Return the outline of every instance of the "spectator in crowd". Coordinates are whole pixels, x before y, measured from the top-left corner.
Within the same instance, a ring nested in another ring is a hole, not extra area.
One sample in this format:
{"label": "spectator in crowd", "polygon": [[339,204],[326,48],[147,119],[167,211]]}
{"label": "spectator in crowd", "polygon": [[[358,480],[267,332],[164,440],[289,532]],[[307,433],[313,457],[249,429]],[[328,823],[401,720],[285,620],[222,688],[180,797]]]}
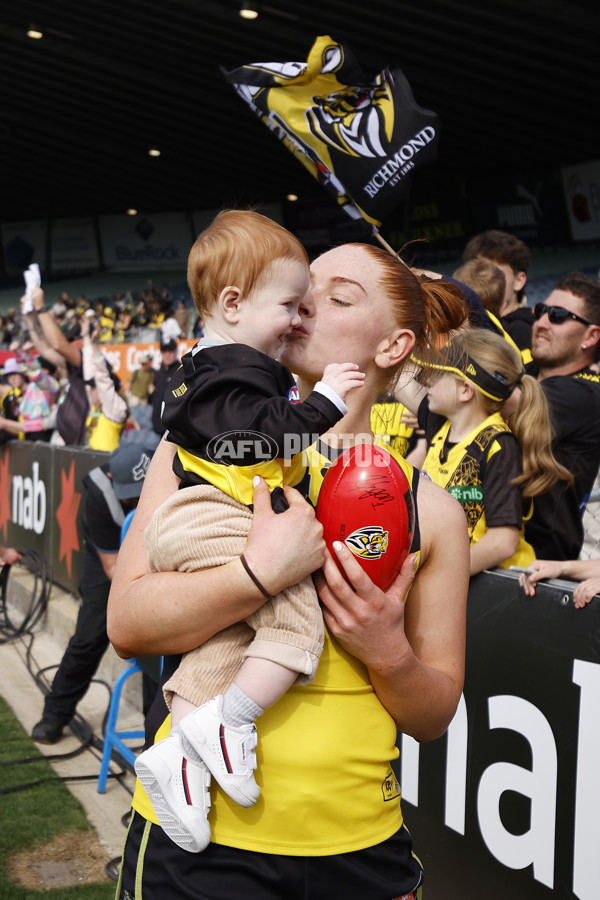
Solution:
{"label": "spectator in crowd", "polygon": [[192,314],[190,307],[186,305],[184,301],[180,299],[173,314],[173,316],[179,325],[182,338],[188,338],[190,334],[190,330]]}
{"label": "spectator in crowd", "polygon": [[522,573],[519,578],[520,585],[528,596],[535,596],[537,582],[546,579],[560,579],[575,580],[580,582],[573,592],[573,599],[575,608],[584,608],[596,596],[600,595],[600,559],[550,560],[540,560],[531,563],[528,567],[532,574]]}
{"label": "spectator in crowd", "polygon": [[532,335],[532,358],[539,368],[538,379],[547,398],[556,435],[554,451],[557,459],[574,475],[574,483],[569,487],[558,483],[544,494],[536,498],[532,518],[526,523],[525,536],[541,559],[567,560],[579,558],[584,536],[582,516],[600,465],[600,376],[590,368],[600,353],[600,285],[577,271],[560,280],[545,302],[537,304],[534,311],[535,322]]}
{"label": "spectator in crowd", "polygon": [[142,299],[136,304],[131,321],[131,327],[140,328],[149,327],[149,314],[145,304]]}
{"label": "spectator in crowd", "polygon": [[62,296],[52,305],[51,310],[52,314],[55,318],[64,319],[68,308],[65,301],[69,299],[65,291]]}
{"label": "spectator in crowd", "polygon": [[173,301],[173,295],[167,283],[163,283],[160,288],[158,292],[158,296],[161,304],[161,308],[166,311],[169,310]]}
{"label": "spectator in crowd", "polygon": [[150,316],[149,323],[149,327],[156,329],[160,329],[166,317],[165,312],[160,307],[160,303],[155,300],[151,300],[147,305]]}
{"label": "spectator in crowd", "polygon": [[205,321],[202,315],[200,313],[196,318],[193,326],[192,333],[193,338],[198,339],[202,338],[204,336],[205,326]]}
{"label": "spectator in crowd", "polygon": [[132,311],[123,308],[118,311],[113,337],[114,342],[122,342],[126,340],[126,335],[131,326],[132,316]]}
{"label": "spectator in crowd", "polygon": [[86,421],[89,410],[89,401],[83,380],[82,365],[82,347],[81,328],[79,320],[72,322],[68,330],[64,334],[55,322],[52,312],[45,304],[44,291],[38,287],[33,290],[30,306],[27,294],[21,298],[21,304],[28,327],[30,338],[36,349],[44,358],[58,367],[66,366],[67,376],[66,388],[59,402],[57,413],[57,429],[61,438],[66,444],[80,446],[85,444]]}
{"label": "spectator in crowd", "polygon": [[[524,515],[530,506],[530,500],[559,482],[571,483],[571,474],[556,462],[551,452],[552,432],[547,402],[537,380],[524,373],[518,350],[501,337],[483,329],[474,329],[452,340],[444,355],[446,360],[438,366],[440,375],[431,377],[427,399],[419,406],[419,422],[430,440],[422,471],[453,495],[462,505],[467,518],[471,547],[471,576],[493,566],[528,565],[536,555],[523,536]],[[518,402],[507,417],[504,406],[518,386]],[[439,428],[438,415],[446,420]]]}
{"label": "spectator in crowd", "polygon": [[57,381],[43,369],[39,360],[32,360],[28,366],[25,361],[20,362],[14,357],[8,359],[4,368],[4,377],[10,386],[10,390],[2,400],[2,410],[3,414],[0,418],[0,442],[17,439],[50,441],[53,431],[51,417],[59,390]]}
{"label": "spectator in crowd", "polygon": [[84,316],[80,324],[83,341],[82,356],[83,380],[90,390],[89,401],[89,412],[86,422],[86,435],[85,444],[92,449],[110,452],[118,446],[119,440],[129,413],[127,402],[120,392],[121,384],[117,376],[110,371],[106,360],[101,354],[97,341],[97,332],[90,334],[90,319]]}
{"label": "spectator in crowd", "polygon": [[152,421],[152,426],[155,432],[160,435],[164,434],[165,429],[162,423],[161,416],[162,405],[167,388],[170,381],[180,364],[178,356],[177,344],[175,340],[170,340],[165,343],[161,343],[160,348],[162,357],[160,366],[158,370],[155,374],[154,389],[150,399],[153,408]]}
{"label": "spectator in crowd", "polygon": [[74,632],[64,653],[50,691],[45,698],[42,719],[33,727],[32,736],[34,741],[46,744],[56,743],[61,736],[64,728],[74,716],[77,705],[88,689],[108,645],[106,629],[106,613],[108,597],[120,543],[121,526],[127,513],[137,505],[145,476],[154,448],[125,442],[113,451],[107,463],[92,470],[83,480],[86,491],[84,503],[83,526],[85,540],[82,570],[81,603]]}
{"label": "spectator in crowd", "polygon": [[22,559],[22,555],[14,548],[0,545],[0,563],[3,565],[13,565],[17,563]]}
{"label": "spectator in crowd", "polygon": [[[33,310],[26,314],[32,341],[38,352],[55,365],[67,364],[68,384],[57,410],[57,429],[64,442],[69,445],[88,446],[93,449],[111,451],[116,447],[128,415],[127,401],[120,394],[120,381],[109,369],[108,365],[100,353],[96,340],[92,341],[90,334],[92,316],[85,314],[81,319],[73,318],[64,333],[60,330],[50,310],[45,306],[43,289],[35,288],[32,298]],[[25,295],[21,301],[25,308],[26,299]],[[85,354],[83,352],[85,335]]]}
{"label": "spectator in crowd", "polygon": [[469,240],[463,252],[463,262],[478,258],[488,260],[500,268],[505,275],[506,283],[504,300],[500,310],[501,323],[520,350],[527,351],[531,346],[531,333],[533,322],[531,309],[526,307],[524,290],[531,261],[530,251],[525,243],[507,232],[496,230],[490,230],[478,234]]}
{"label": "spectator in crowd", "polygon": [[5,361],[1,380],[9,387],[3,394],[0,402],[1,422],[0,443],[16,439],[24,439],[25,436],[22,427],[19,423],[20,404],[27,379],[22,367],[17,362],[16,358],[12,357]]}
{"label": "spectator in crowd", "polygon": [[453,272],[453,278],[474,290],[487,313],[492,314],[497,322],[504,300],[506,289],[506,279],[502,270],[495,264],[479,257],[468,261]]}
{"label": "spectator in crowd", "polygon": [[[521,350],[504,327],[499,312],[504,302],[506,283],[506,279],[502,270],[495,264],[481,258],[474,258],[465,263],[455,271],[453,277],[464,291],[469,289],[474,291],[484,308],[487,322],[483,326],[499,335],[509,342],[521,356],[524,365],[529,374],[532,374],[531,354],[529,349]],[[471,315],[471,327],[478,327],[476,317]]]}
{"label": "spectator in crowd", "polygon": [[165,344],[172,340],[177,341],[182,337],[182,330],[177,319],[173,316],[168,316],[162,323],[160,327],[161,337],[161,342]]}
{"label": "spectator in crowd", "polygon": [[136,369],[132,372],[128,387],[128,393],[129,407],[133,407],[147,404],[154,389],[154,385],[155,373],[153,367],[153,355],[150,353],[145,353],[140,358],[140,367]]}
{"label": "spectator in crowd", "polygon": [[18,317],[14,308],[10,308],[7,312],[4,318],[4,329],[3,346],[9,349],[13,342],[21,336],[22,332]]}
{"label": "spectator in crowd", "polygon": [[99,331],[98,338],[101,343],[112,343],[114,338],[115,322],[116,318],[114,310],[111,307],[105,306],[99,319]]}

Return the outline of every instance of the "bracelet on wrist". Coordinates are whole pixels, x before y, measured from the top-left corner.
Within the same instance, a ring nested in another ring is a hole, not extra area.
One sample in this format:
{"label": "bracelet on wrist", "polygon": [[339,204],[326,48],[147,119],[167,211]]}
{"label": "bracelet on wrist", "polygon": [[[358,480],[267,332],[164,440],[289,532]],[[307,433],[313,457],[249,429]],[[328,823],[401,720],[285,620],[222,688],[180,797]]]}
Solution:
{"label": "bracelet on wrist", "polygon": [[51,312],[51,310],[45,305],[43,306],[38,308],[34,308],[34,311],[38,314],[42,313]]}
{"label": "bracelet on wrist", "polygon": [[273,595],[270,594],[255,575],[250,568],[243,554],[242,553],[240,560],[246,572],[249,576],[255,585],[268,600],[273,599]]}

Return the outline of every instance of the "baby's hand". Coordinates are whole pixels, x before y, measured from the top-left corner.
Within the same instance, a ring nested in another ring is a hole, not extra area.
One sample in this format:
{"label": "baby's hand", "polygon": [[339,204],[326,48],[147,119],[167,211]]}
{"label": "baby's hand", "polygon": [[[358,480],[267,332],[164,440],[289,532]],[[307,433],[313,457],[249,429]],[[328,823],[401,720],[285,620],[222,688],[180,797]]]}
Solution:
{"label": "baby's hand", "polygon": [[351,389],[362,387],[364,383],[365,374],[358,371],[358,365],[353,363],[343,363],[339,364],[331,364],[325,367],[321,381],[330,387],[345,401],[348,393]]}

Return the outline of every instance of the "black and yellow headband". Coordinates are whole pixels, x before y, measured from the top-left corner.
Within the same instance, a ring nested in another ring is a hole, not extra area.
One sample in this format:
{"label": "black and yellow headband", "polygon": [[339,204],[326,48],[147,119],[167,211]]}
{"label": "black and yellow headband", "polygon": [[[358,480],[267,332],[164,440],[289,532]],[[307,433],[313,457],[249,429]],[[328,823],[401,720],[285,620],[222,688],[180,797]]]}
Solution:
{"label": "black and yellow headband", "polygon": [[460,353],[455,360],[448,356],[447,362],[434,363],[430,362],[425,363],[416,358],[413,353],[411,358],[414,363],[424,368],[455,374],[460,378],[473,384],[483,395],[496,402],[502,402],[508,399],[516,386],[521,382],[522,372],[513,384],[509,384],[505,376],[498,372],[490,373],[466,353]]}

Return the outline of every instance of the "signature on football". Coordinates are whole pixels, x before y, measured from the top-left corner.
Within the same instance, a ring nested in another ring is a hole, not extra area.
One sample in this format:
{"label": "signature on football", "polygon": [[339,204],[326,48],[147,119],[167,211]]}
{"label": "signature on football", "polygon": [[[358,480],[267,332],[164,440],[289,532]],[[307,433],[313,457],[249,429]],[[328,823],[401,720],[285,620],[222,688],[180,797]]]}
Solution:
{"label": "signature on football", "polygon": [[352,491],[362,491],[357,499],[362,500],[370,499],[373,508],[383,505],[395,499],[395,495],[391,494],[387,489],[390,480],[384,475],[379,476],[373,476],[369,479],[356,482]]}

